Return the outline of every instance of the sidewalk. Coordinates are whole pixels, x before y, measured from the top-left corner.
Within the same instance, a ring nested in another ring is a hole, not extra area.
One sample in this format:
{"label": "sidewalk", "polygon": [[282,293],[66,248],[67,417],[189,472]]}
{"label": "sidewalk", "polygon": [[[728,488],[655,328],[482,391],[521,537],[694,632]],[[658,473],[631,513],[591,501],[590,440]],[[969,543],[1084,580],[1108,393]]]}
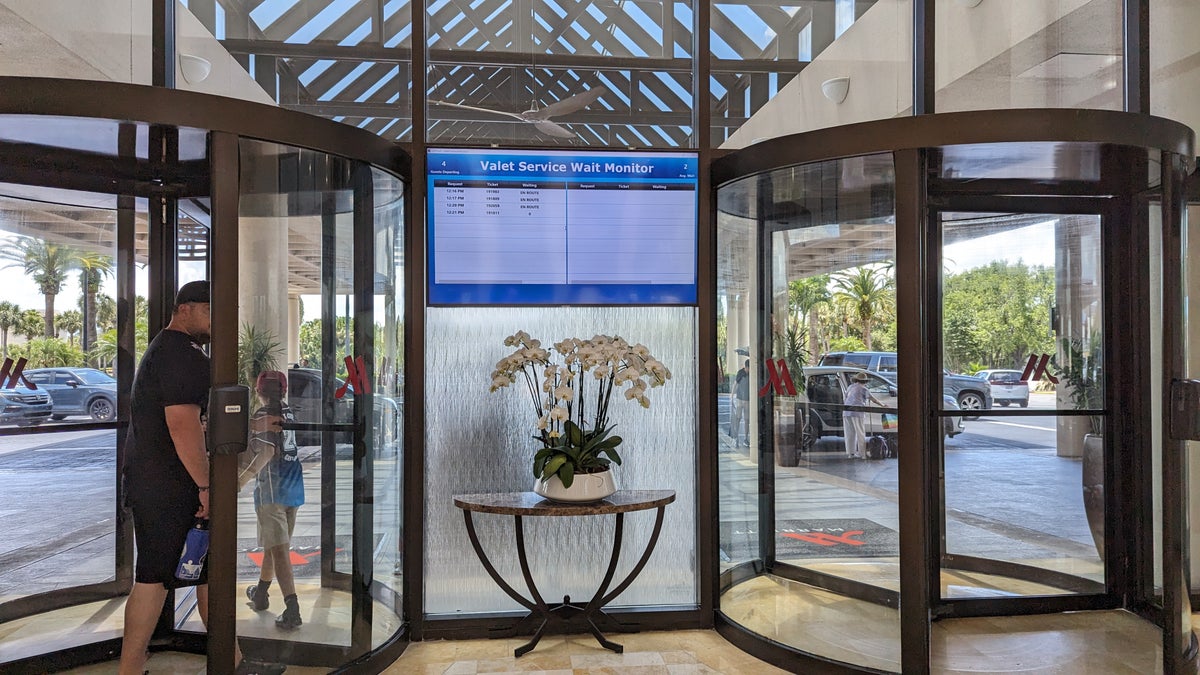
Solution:
{"label": "sidewalk", "polygon": [[[1028,564],[1072,573],[1102,581],[1103,571],[1083,513],[1079,463],[1052,456],[1052,452],[1015,452],[1011,448],[991,449],[975,440],[975,445],[946,446],[947,552]],[[865,461],[846,458],[839,441],[825,440],[796,467],[775,467],[776,556],[799,563],[809,560],[884,558],[897,560],[900,522],[896,460]],[[758,527],[758,467],[748,449],[738,448],[722,433],[719,463],[722,560],[728,563],[741,562],[742,552],[757,551],[757,533],[744,533],[743,524]],[[846,541],[838,540],[850,531],[862,532]]]}

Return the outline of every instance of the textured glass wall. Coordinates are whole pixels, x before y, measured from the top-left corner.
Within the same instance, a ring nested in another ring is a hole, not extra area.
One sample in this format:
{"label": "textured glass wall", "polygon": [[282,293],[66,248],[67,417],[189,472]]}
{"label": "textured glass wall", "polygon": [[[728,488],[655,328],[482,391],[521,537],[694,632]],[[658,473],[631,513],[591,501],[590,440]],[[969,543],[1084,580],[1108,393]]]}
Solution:
{"label": "textured glass wall", "polygon": [[[611,334],[644,344],[672,371],[673,377],[664,387],[649,390],[650,409],[622,400],[611,407],[610,416],[624,442],[620,447],[623,464],[615,470],[619,489],[674,489],[678,500],[667,507],[663,529],[656,551],[637,581],[611,604],[615,606],[697,604],[695,494],[696,454],[696,311],[691,307],[501,308],[432,308],[428,310],[427,352],[425,611],[432,614],[519,610],[519,606],[504,595],[487,575],[471,548],[460,511],[452,505],[453,494],[531,491],[535,420],[526,391],[514,387],[489,393],[490,375],[497,361],[512,351],[502,343],[505,337],[523,329],[547,346],[564,338]],[[603,576],[612,542],[613,516],[571,518],[525,518],[526,541],[535,580],[547,600],[567,594],[586,602]],[[517,588],[523,588],[514,543],[513,518],[478,513],[474,517],[482,544],[499,571]],[[654,519],[652,510],[627,515],[617,580],[635,564],[650,534]]]}
{"label": "textured glass wall", "polygon": [[987,0],[972,7],[960,2],[936,2],[936,111],[941,112],[988,109],[1029,108],[1080,108],[1121,110],[1122,104],[1122,46],[1123,22],[1121,0]]}

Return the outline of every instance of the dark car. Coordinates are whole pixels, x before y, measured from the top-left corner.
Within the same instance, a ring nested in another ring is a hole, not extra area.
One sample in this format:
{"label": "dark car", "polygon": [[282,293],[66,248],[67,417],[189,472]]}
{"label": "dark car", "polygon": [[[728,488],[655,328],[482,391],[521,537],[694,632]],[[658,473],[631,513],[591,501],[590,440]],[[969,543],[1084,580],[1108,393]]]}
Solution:
{"label": "dark car", "polygon": [[116,379],[101,371],[91,368],[62,368],[33,369],[24,371],[25,377],[39,388],[49,393],[53,403],[52,419],[59,420],[71,415],[86,415],[97,421],[112,421],[116,415]]}
{"label": "dark car", "polygon": [[[288,403],[292,407],[297,423],[319,423],[323,421],[322,410],[322,372],[317,369],[294,367],[287,370],[288,380]],[[382,457],[394,455],[398,447],[400,414],[399,406],[395,400],[377,394],[374,398],[376,411],[374,429],[376,456]],[[342,398],[333,400],[334,409],[333,422],[341,424],[353,423],[353,412],[354,390],[350,385]],[[321,431],[297,430],[296,435],[298,445],[319,445],[321,441]],[[351,432],[335,433],[334,440],[339,445],[349,444],[352,440]],[[331,396],[346,383],[335,376],[330,392]]]}
{"label": "dark car", "polygon": [[[943,374],[943,394],[953,397],[959,408],[965,412],[991,409],[993,402],[992,388],[988,382],[973,376],[954,374],[944,369]],[[892,382],[896,382],[898,361],[896,352],[831,352],[821,357],[819,366],[849,366],[875,372]],[[963,419],[972,420],[978,419],[978,415],[973,415],[967,412]]]}
{"label": "dark car", "polygon": [[[806,385],[804,396],[810,406],[809,432],[816,438],[827,435],[843,435],[842,408],[844,397],[854,375],[862,371],[853,367],[817,367],[803,367]],[[898,405],[896,385],[880,373],[868,372],[867,388],[873,396],[894,413]],[[889,430],[880,414],[868,414],[864,426],[866,431],[871,434],[895,433],[894,428]],[[943,417],[943,432],[946,437],[954,437],[964,431],[962,417]],[[952,396],[943,395],[943,405],[945,410],[958,410],[958,405]]]}
{"label": "dark car", "polygon": [[33,426],[41,423],[49,419],[52,413],[52,401],[50,396],[45,390],[30,390],[22,383],[11,389],[0,387],[0,424],[15,424],[19,426]]}

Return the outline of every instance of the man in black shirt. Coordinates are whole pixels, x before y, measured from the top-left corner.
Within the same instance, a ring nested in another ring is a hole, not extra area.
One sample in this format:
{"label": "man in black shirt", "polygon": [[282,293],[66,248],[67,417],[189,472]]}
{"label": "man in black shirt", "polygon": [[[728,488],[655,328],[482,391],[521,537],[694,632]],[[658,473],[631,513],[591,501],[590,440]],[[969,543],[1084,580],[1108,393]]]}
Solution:
{"label": "man in black shirt", "polygon": [[196,582],[182,582],[175,578],[175,569],[189,529],[197,518],[207,518],[209,502],[209,467],[202,422],[210,386],[209,360],[201,347],[210,334],[208,281],[186,283],[178,292],[170,323],[150,343],[135,374],[132,395],[132,435],[123,469],[128,503],[132,510],[137,550],[134,584],[126,604],[120,674],[139,675],[143,672],[148,644],[170,588],[197,584],[197,600],[201,618],[207,621],[207,589],[206,570]]}
{"label": "man in black shirt", "polygon": [[[128,503],[132,511],[137,551],[135,582],[126,603],[120,675],[142,675],[147,657],[147,648],[169,589],[195,584],[198,610],[207,627],[208,616],[206,568],[197,581],[181,581],[174,574],[188,532],[196,520],[209,518],[209,464],[202,421],[210,387],[209,358],[201,348],[209,339],[210,325],[209,282],[196,280],[179,288],[170,322],[149,344],[135,375],[132,393],[132,438],[123,468]],[[240,664],[239,672],[282,672],[282,667],[245,668],[250,664]],[[240,651],[235,644],[236,660],[241,661]]]}

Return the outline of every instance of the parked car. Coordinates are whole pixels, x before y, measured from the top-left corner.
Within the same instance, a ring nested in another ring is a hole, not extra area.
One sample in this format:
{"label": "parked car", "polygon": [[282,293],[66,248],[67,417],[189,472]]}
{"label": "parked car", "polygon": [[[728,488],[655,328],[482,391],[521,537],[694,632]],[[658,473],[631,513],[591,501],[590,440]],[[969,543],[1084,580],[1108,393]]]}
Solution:
{"label": "parked car", "polygon": [[[322,371],[317,369],[294,367],[288,369],[288,403],[292,407],[297,423],[320,423],[325,421],[322,416]],[[394,455],[398,449],[400,422],[400,408],[398,402],[391,398],[377,395],[373,398],[376,411],[374,433],[377,458]],[[341,399],[334,399],[334,410],[333,423],[353,423],[353,413],[354,391],[352,385]],[[297,430],[296,435],[298,445],[319,445],[321,441],[321,431]],[[334,435],[335,443],[343,445],[352,443],[352,433],[341,432]],[[342,387],[345,381],[334,377],[331,393]]]}
{"label": "parked car", "polygon": [[22,384],[12,389],[0,388],[0,424],[14,424],[18,426],[35,426],[49,419],[52,413],[53,404],[50,395],[45,391],[28,389]]}
{"label": "parked car", "polygon": [[[825,435],[843,436],[842,419],[842,407],[846,390],[854,376],[863,371],[854,367],[838,367],[816,366],[803,368],[805,380],[805,396],[800,405],[809,404],[809,417],[806,431],[814,441]],[[871,394],[895,415],[897,404],[897,390],[895,385],[878,373],[867,372],[868,380],[866,385]],[[868,413],[864,429],[869,434],[895,434],[897,430],[894,425],[885,424],[882,413]],[[962,417],[943,417],[943,434],[948,437],[956,436],[964,430]],[[958,410],[957,403],[952,396],[943,395],[944,410]]]}
{"label": "parked car", "polygon": [[[943,393],[954,398],[959,408],[965,411],[986,410],[992,408],[993,396],[990,384],[978,377],[955,374],[943,369]],[[897,354],[893,352],[867,352],[831,352],[822,356],[818,365],[825,366],[852,366],[875,372],[891,382],[896,383],[897,365]],[[967,414],[964,419],[971,420],[978,419],[978,415]]]}
{"label": "parked car", "polygon": [[1021,379],[1023,372],[1018,370],[993,369],[979,371],[976,376],[988,382],[991,386],[995,403],[1004,407],[1014,403],[1023,408],[1028,407],[1029,401],[1029,389],[1028,382]]}
{"label": "parked car", "polygon": [[39,388],[49,393],[53,404],[52,419],[60,420],[72,415],[89,416],[96,421],[110,421],[116,418],[116,380],[102,371],[91,368],[71,368],[63,367],[24,370],[25,377]]}

